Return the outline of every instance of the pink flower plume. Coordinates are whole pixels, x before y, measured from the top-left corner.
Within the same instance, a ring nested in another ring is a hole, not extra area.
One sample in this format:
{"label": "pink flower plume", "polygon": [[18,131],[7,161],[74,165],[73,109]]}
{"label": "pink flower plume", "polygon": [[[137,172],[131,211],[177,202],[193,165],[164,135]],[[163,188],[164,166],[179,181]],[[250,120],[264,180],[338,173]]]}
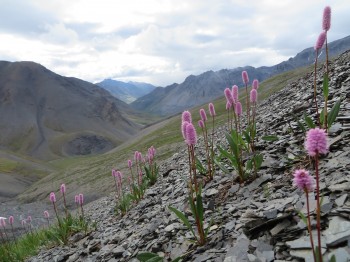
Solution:
{"label": "pink flower plume", "polygon": [[293,175],[294,176],[293,181],[293,185],[304,191],[311,192],[315,189],[315,180],[311,175],[310,177],[309,172],[303,169],[298,169],[300,170],[296,170]]}
{"label": "pink flower plume", "polygon": [[312,156],[316,156],[318,154],[326,154],[328,151],[327,135],[324,129],[315,128],[309,130],[306,135],[305,148],[308,153],[308,155]]}
{"label": "pink flower plume", "polygon": [[323,30],[327,32],[327,30],[328,32],[331,26],[331,8],[328,6],[327,5],[324,9],[323,13],[323,17],[322,26]]}

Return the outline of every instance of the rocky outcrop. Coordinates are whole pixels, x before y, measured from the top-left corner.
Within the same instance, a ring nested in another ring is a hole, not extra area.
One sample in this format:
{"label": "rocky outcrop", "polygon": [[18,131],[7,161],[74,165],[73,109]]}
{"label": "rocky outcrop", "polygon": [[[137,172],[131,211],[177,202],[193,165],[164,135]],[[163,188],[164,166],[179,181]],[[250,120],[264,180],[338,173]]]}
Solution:
{"label": "rocky outcrop", "polygon": [[[136,261],[135,256],[139,253],[145,251],[155,252],[169,260],[183,255],[183,261],[313,261],[307,236],[306,226],[299,217],[297,211],[305,212],[305,194],[292,186],[292,173],[294,169],[303,166],[308,168],[309,161],[303,148],[304,136],[292,114],[300,118],[305,110],[308,115],[315,116],[315,110],[312,106],[313,90],[313,74],[311,73],[295,82],[291,83],[258,105],[258,134],[276,134],[280,139],[274,142],[258,141],[256,147],[264,154],[264,161],[257,180],[244,184],[233,183],[234,174],[224,174],[218,169],[213,181],[207,184],[203,190],[205,210],[205,227],[210,226],[207,245],[199,247],[189,241],[191,234],[168,209],[169,204],[187,213],[189,208],[186,204],[187,188],[183,177],[187,175],[188,168],[186,147],[160,164],[160,178],[156,185],[148,189],[144,199],[123,217],[114,215],[115,202],[113,196],[102,198],[89,204],[87,208],[87,215],[91,221],[97,221],[97,229],[86,236],[80,234],[72,237],[70,244],[64,247],[55,247],[48,250],[42,250],[38,256],[28,259],[30,261]],[[350,110],[350,52],[345,52],[330,65],[330,105],[341,99],[341,107],[339,117],[329,132],[330,152],[320,160],[320,180],[323,199],[321,208],[324,257],[328,258],[335,253],[338,262],[350,260],[350,250],[348,244],[350,237],[350,171],[350,128],[349,124]],[[225,146],[224,134],[227,129],[224,125],[216,131],[216,143]],[[201,138],[196,151],[200,158],[205,158],[201,151],[203,142]],[[322,84],[322,73],[320,70],[317,77],[317,83]],[[314,210],[314,195],[310,200]],[[315,211],[311,215],[315,222]],[[321,101],[321,90],[319,96]]]}

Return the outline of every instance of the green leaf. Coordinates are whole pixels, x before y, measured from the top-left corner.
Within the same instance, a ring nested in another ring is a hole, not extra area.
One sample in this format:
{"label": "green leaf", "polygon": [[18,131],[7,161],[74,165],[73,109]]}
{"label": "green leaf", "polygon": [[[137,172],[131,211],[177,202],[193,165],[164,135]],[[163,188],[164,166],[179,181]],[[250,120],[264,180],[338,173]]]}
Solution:
{"label": "green leaf", "polygon": [[150,252],[147,252],[139,254],[135,257],[140,261],[143,262],[149,261],[150,259],[159,257],[158,255]]}
{"label": "green leaf", "polygon": [[317,262],[321,262],[321,258],[319,256],[319,247],[317,246],[315,246],[315,256],[313,257],[315,257]]}
{"label": "green leaf", "polygon": [[182,259],[182,257],[178,257],[176,258],[171,262],[180,262]]}
{"label": "green leaf", "polygon": [[163,260],[163,258],[158,256],[159,257],[154,257],[146,261],[147,262],[162,262]]}
{"label": "green leaf", "polygon": [[325,98],[327,97],[328,99],[329,91],[329,83],[328,76],[325,72],[323,82],[323,94]]}
{"label": "green leaf", "polygon": [[231,172],[222,164],[215,158],[214,161],[217,166],[225,173],[227,174]]}
{"label": "green leaf", "polygon": [[334,254],[333,254],[330,259],[329,262],[336,262],[336,258]]}
{"label": "green leaf", "polygon": [[225,150],[220,147],[218,147],[219,150],[222,155],[223,156],[230,160],[231,164],[236,168],[238,167],[237,158],[236,160],[235,156],[232,155]]}
{"label": "green leaf", "polygon": [[206,239],[209,232],[210,228],[212,225],[214,221],[212,217],[208,226],[205,231],[205,234],[204,235]]}
{"label": "green leaf", "polygon": [[252,170],[252,161],[250,158],[247,162],[246,160],[246,165],[245,169],[248,170]]}
{"label": "green leaf", "polygon": [[276,136],[274,135],[266,135],[268,136],[263,136],[261,139],[265,141],[276,141],[280,139]]}
{"label": "green leaf", "polygon": [[306,225],[308,225],[306,216],[301,212],[298,210],[297,211],[298,215],[300,216],[302,220],[305,224]]}
{"label": "green leaf", "polygon": [[251,143],[251,141],[249,133],[247,131],[243,131],[243,134],[247,142],[247,143]]}
{"label": "green leaf", "polygon": [[324,116],[325,118],[324,113],[324,109],[326,108],[323,108],[320,114],[320,124],[323,125],[324,123],[324,119],[325,121]]}
{"label": "green leaf", "polygon": [[262,164],[263,160],[263,156],[262,154],[258,154],[254,156],[255,166],[256,166],[256,170],[259,170]]}
{"label": "green leaf", "polygon": [[196,239],[196,237],[194,231],[191,225],[185,215],[181,212],[175,208],[170,206],[167,207],[171,210],[171,211],[175,213],[175,214],[185,225],[191,232]]}
{"label": "green leaf", "polygon": [[196,162],[196,168],[200,173],[204,175],[207,174],[207,170],[206,169],[201,162],[197,157],[195,157],[196,159],[195,158]]}
{"label": "green leaf", "polygon": [[203,217],[204,212],[201,193],[200,191],[197,195],[196,204],[197,216],[198,214],[199,221],[202,227],[203,227],[203,225],[204,215]]}
{"label": "green leaf", "polygon": [[233,136],[231,136],[228,134],[226,134],[226,138],[230,146],[231,150],[235,156],[236,155],[238,154],[238,148],[237,144],[232,137]]}
{"label": "green leaf", "polygon": [[307,125],[310,129],[315,128],[316,126],[313,122],[311,118],[304,113],[304,120]]}
{"label": "green leaf", "polygon": [[335,104],[330,111],[328,115],[328,127],[330,128],[337,117],[339,113],[340,107],[340,105],[341,103],[339,99]]}

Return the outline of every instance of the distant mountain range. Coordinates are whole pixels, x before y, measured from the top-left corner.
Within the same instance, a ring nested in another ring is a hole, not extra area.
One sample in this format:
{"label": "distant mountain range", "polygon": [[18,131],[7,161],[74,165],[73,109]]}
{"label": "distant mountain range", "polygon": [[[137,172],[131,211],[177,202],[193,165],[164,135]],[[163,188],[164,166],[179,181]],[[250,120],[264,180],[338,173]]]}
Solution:
{"label": "distant mountain range", "polygon": [[[197,76],[191,75],[187,77],[183,83],[170,85],[164,88],[159,87],[155,89],[150,93],[129,104],[135,109],[162,116],[170,115],[195,106],[206,103],[223,95],[223,91],[225,87],[235,84],[242,88],[243,84],[241,74],[244,69],[248,72],[250,80],[256,79],[262,81],[272,76],[300,67],[310,65],[314,62],[315,54],[313,47],[304,50],[296,55],[296,56],[278,64],[270,67],[265,66],[257,68],[249,66],[232,69],[224,69],[217,71],[208,71]],[[330,56],[335,56],[349,49],[350,49],[350,36],[341,39],[328,44]],[[324,50],[319,57],[320,61],[325,58]]]}
{"label": "distant mountain range", "polygon": [[156,87],[152,85],[147,83],[137,82],[133,82],[131,81],[126,83],[124,82],[110,79],[106,79],[101,82],[95,84],[105,89],[111,93],[112,95],[121,100],[127,103],[130,103],[134,101],[138,98],[143,96],[149,93],[155,89]]}
{"label": "distant mountain range", "polygon": [[79,155],[101,153],[113,148],[138,131],[139,126],[131,121],[134,110],[127,105],[96,85],[76,78],[64,77],[54,73],[42,66],[33,62],[12,62],[0,61],[0,148],[33,156],[42,159],[52,159],[64,155]]}

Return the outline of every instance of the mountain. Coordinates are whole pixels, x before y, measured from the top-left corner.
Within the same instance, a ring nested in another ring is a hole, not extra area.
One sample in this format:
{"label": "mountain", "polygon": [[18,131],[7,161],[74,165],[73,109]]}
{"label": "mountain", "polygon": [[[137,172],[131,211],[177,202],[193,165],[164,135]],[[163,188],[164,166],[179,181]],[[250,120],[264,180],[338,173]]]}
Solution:
{"label": "mountain", "polygon": [[156,87],[152,85],[147,83],[137,82],[133,82],[131,81],[126,83],[124,82],[110,79],[106,79],[101,82],[97,83],[95,83],[99,86],[110,92],[112,95],[121,100],[127,103],[130,103],[134,101],[138,98],[143,96],[149,93],[155,89]]}
{"label": "mountain", "polygon": [[[257,68],[249,66],[232,69],[224,69],[217,71],[207,71],[197,76],[191,75],[187,77],[183,83],[179,84],[173,84],[164,88],[156,88],[151,93],[139,98],[130,104],[132,108],[163,116],[173,114],[195,106],[209,102],[216,98],[223,96],[223,89],[228,86],[235,84],[241,87],[243,86],[241,75],[242,70],[246,70],[251,80],[256,79],[262,81],[272,76],[300,67],[310,65],[314,62],[315,55],[313,47],[305,49],[294,57],[270,67],[265,66]],[[328,44],[329,52],[331,57],[350,49],[350,35],[344,38]],[[319,57],[320,61],[325,59],[325,52],[322,52]]]}
{"label": "mountain", "polygon": [[133,110],[128,105],[112,96],[108,92],[93,84],[76,78],[64,77],[54,73],[42,66],[33,62],[12,62],[0,61],[0,148],[33,156],[42,159],[51,159],[64,155],[84,155],[104,152],[114,147],[138,131],[138,125],[128,120],[128,114],[132,114]]}

